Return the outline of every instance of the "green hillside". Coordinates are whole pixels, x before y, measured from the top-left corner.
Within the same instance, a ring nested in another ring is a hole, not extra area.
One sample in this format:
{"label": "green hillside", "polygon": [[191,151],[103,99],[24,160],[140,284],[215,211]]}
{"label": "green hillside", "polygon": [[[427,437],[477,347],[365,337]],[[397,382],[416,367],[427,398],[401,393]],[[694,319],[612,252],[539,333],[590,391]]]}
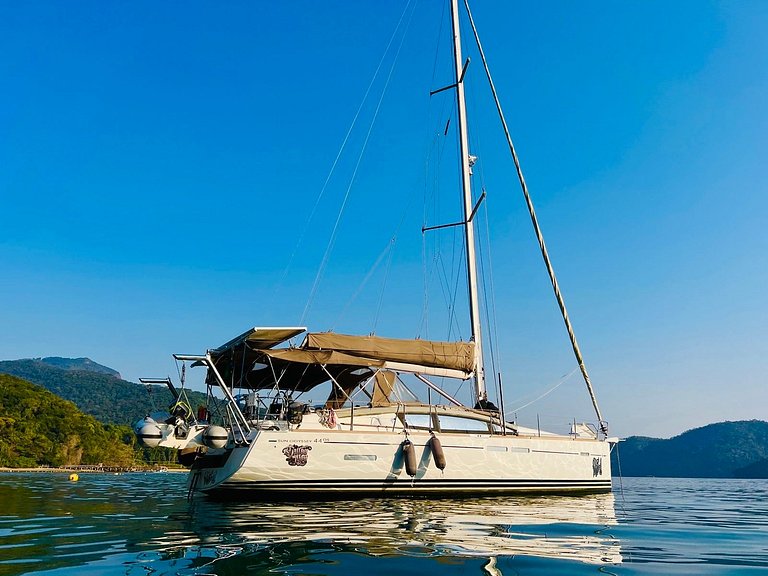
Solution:
{"label": "green hillside", "polygon": [[88,358],[74,358],[52,357],[39,358],[39,360],[44,363],[52,366],[69,370],[78,370],[101,373],[121,378],[120,373],[113,369],[103,365],[99,364]]}
{"label": "green hillside", "polygon": [[722,422],[687,431],[680,435],[666,440],[644,437],[630,437],[620,443],[612,455],[612,467],[614,475],[619,473],[619,464],[616,460],[617,454],[620,458],[621,473],[625,476],[692,477],[732,478],[737,477],[768,478],[768,422],[752,420],[750,421]]}
{"label": "green hillside", "polygon": [[102,424],[92,417],[78,411],[75,405],[60,398],[41,387],[12,376],[0,374],[0,466],[11,467],[55,466],[89,464],[102,464],[106,466],[131,466],[134,461],[133,436],[130,427]]}
{"label": "green hillside", "polygon": [[[146,386],[122,380],[101,371],[77,370],[51,365],[47,362],[39,359],[24,359],[26,360],[0,361],[0,373],[13,375],[43,387],[64,399],[73,402],[81,411],[94,417],[103,423],[131,425],[151,412],[167,409],[174,399],[165,386],[152,386],[149,393]],[[193,409],[198,405],[205,403],[205,395],[198,392],[187,392]],[[85,363],[81,362],[75,366],[89,366]]]}

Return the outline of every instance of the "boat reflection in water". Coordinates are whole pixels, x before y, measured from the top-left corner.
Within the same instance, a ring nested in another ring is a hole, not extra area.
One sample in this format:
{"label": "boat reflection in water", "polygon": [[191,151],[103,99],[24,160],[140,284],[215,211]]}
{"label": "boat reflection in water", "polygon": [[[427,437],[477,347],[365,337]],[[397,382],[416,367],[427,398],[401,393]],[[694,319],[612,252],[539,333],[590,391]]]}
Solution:
{"label": "boat reflection in water", "polygon": [[[335,552],[351,552],[372,556],[486,557],[491,559],[485,570],[492,574],[500,573],[494,567],[496,557],[525,556],[562,559],[591,564],[616,564],[622,561],[619,541],[609,531],[616,522],[613,494],[573,497],[523,497],[450,500],[396,499],[366,499],[354,501],[283,503],[218,502],[211,500],[196,500],[186,516],[189,531],[195,534],[199,552],[210,560],[210,564],[228,563],[242,554],[259,564],[257,556],[272,557],[277,550],[282,554],[292,550],[306,554],[308,548],[315,551],[327,546]],[[153,541],[152,546],[167,549],[189,542],[175,542],[173,533]]]}

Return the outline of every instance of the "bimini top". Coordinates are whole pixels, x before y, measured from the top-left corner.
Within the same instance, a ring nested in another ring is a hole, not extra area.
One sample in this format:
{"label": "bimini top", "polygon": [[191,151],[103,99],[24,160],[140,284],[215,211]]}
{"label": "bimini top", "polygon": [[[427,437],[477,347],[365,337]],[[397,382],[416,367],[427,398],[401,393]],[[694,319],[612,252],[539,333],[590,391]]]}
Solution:
{"label": "bimini top", "polygon": [[384,338],[377,336],[358,336],[333,333],[307,333],[301,345],[280,348],[276,346],[304,332],[305,328],[254,328],[210,352],[214,365],[228,385],[256,390],[276,387],[298,391],[305,391],[333,378],[364,380],[379,370],[437,375],[463,379],[469,378],[475,370],[475,347],[473,342],[440,342],[434,341]]}

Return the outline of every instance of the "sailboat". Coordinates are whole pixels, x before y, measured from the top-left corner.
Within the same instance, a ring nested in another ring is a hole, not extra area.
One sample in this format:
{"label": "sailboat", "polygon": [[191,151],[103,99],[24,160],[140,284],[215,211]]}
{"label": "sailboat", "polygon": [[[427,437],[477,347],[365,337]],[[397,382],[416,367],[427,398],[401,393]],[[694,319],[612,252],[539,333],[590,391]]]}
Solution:
{"label": "sailboat", "polygon": [[[200,492],[220,496],[246,495],[257,498],[326,498],[361,494],[451,496],[470,494],[551,493],[595,493],[611,491],[610,452],[617,440],[609,437],[562,300],[498,100],[498,107],[541,249],[597,418],[597,425],[573,422],[569,434],[559,434],[517,424],[487,398],[473,217],[478,205],[473,203],[463,79],[467,63],[462,60],[458,0],[451,0],[455,82],[444,89],[455,90],[462,178],[463,222],[469,304],[470,341],[456,342],[390,338],[309,331],[303,326],[253,328],[201,355],[175,355],[175,360],[206,368],[206,386],[221,393],[225,401],[193,411],[178,393],[168,419],[146,418],[134,428],[140,441],[146,445],[179,448],[180,462],[189,466],[188,494]],[[442,382],[471,380],[474,386],[473,402],[467,406],[450,394]],[[325,403],[316,406],[300,401],[302,395],[323,385],[331,390]],[[429,394],[426,402],[417,398],[407,383],[408,379],[422,383]],[[467,5],[468,20],[475,28]]]}

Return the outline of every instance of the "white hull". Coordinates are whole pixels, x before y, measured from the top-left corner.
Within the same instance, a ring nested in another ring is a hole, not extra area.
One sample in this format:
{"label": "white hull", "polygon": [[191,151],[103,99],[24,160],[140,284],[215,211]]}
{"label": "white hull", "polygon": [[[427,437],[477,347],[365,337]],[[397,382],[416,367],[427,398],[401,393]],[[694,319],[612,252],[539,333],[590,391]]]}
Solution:
{"label": "white hull", "polygon": [[401,445],[405,437],[402,432],[329,430],[315,431],[296,430],[256,431],[250,445],[212,451],[193,464],[189,482],[192,490],[221,495],[247,493],[254,497],[274,498],[282,495],[315,497],[350,494],[437,495],[532,493],[588,493],[611,491],[610,443],[604,440],[576,438],[565,436],[527,436],[454,433],[438,434],[447,465],[442,471],[437,468],[429,444],[429,432],[412,432],[407,436],[414,446],[418,468],[413,478],[406,473]]}

